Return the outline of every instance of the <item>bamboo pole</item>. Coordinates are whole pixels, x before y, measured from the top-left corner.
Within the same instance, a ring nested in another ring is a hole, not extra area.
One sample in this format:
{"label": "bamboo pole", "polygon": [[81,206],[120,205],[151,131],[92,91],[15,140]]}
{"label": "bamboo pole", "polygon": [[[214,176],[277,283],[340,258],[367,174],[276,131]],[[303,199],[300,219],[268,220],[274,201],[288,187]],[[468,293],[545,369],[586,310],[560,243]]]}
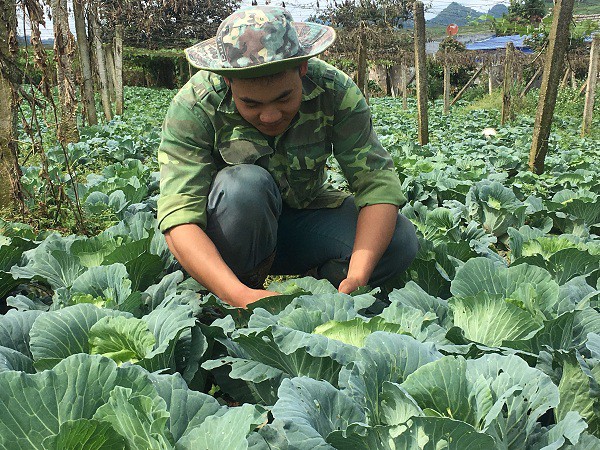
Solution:
{"label": "bamboo pole", "polygon": [[582,137],[589,135],[592,123],[595,95],[599,65],[600,43],[600,35],[595,35],[592,43],[590,57],[590,61],[586,94],[584,106],[584,114],[581,133]]}
{"label": "bamboo pole", "polygon": [[574,0],[557,0],[553,12],[553,20],[549,36],[548,53],[545,61],[542,82],[533,134],[533,138],[529,158],[529,167],[532,172],[541,175],[544,171],[544,162],[548,147],[548,142],[557,96],[558,87],[562,73],[562,69],[569,38],[569,26],[572,19]]}
{"label": "bamboo pole", "polygon": [[484,69],[485,68],[485,64],[479,67],[479,68],[471,78],[459,92],[451,102],[449,106],[453,106],[462,96],[468,87],[469,88],[472,84],[478,77]]}
{"label": "bamboo pole", "polygon": [[403,103],[402,102],[404,111],[408,108],[407,103],[408,93],[407,72],[407,67],[405,62],[403,62],[401,68],[401,84]]}
{"label": "bamboo pole", "polygon": [[425,45],[426,36],[425,31],[424,5],[421,1],[414,1],[414,25],[415,59],[417,94],[418,128],[418,134],[419,144],[423,145],[427,144],[429,140],[428,129],[427,69]]}
{"label": "bamboo pole", "polygon": [[537,80],[542,73],[542,69],[540,66],[525,87],[521,93],[520,96],[521,98],[525,96],[531,89],[536,80]]}
{"label": "bamboo pole", "polygon": [[446,48],[445,55],[446,57],[444,63],[444,108],[443,110],[444,114],[448,114],[450,109],[450,95],[451,87],[450,72],[450,68],[449,64],[447,60],[448,52]]}
{"label": "bamboo pole", "polygon": [[503,127],[509,119],[511,114],[511,92],[514,81],[513,77],[514,75],[514,64],[515,50],[513,42],[508,42],[506,48],[506,54],[504,68],[503,91],[503,101],[501,115],[501,124]]}
{"label": "bamboo pole", "polygon": [[357,70],[357,85],[367,99],[367,80],[368,76],[367,71],[367,43],[366,36],[365,27],[363,23],[361,24],[360,36],[357,59],[358,57]]}

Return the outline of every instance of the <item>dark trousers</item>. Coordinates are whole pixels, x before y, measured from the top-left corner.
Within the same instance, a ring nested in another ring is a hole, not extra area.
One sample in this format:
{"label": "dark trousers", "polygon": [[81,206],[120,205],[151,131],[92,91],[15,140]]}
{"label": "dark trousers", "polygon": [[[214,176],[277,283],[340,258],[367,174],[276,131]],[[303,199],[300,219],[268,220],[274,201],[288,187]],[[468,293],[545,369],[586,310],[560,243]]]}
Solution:
{"label": "dark trousers", "polygon": [[[358,214],[352,197],[347,198],[340,207],[319,209],[293,209],[283,204],[278,188],[270,174],[260,166],[243,164],[225,168],[216,175],[207,201],[208,222],[206,232],[218,249],[225,261],[238,276],[249,273],[275,251],[275,258],[269,273],[279,275],[299,275],[315,268],[319,278],[326,278],[336,287],[346,277],[355,237]],[[379,286],[392,277],[407,269],[417,253],[418,243],[414,227],[408,219],[399,213],[393,239],[373,272],[369,285]]]}

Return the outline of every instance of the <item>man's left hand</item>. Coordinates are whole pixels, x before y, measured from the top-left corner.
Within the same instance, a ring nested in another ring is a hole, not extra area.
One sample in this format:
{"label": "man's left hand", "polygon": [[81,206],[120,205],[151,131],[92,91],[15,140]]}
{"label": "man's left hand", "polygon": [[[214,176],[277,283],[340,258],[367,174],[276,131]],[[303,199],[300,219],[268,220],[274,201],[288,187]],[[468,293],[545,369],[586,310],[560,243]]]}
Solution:
{"label": "man's left hand", "polygon": [[360,280],[353,278],[348,278],[344,279],[340,284],[337,292],[349,294],[353,292],[360,287],[364,285],[364,283],[360,282]]}

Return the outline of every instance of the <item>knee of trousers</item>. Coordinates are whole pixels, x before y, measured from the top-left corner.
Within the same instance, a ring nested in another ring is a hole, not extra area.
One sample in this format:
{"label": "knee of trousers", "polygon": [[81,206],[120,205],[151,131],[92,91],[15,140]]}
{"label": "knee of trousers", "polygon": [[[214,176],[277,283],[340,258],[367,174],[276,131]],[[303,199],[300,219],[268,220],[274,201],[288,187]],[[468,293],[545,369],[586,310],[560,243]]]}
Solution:
{"label": "knee of trousers", "polygon": [[394,234],[390,243],[387,249],[382,257],[374,274],[374,278],[378,278],[376,284],[380,284],[388,279],[405,271],[410,265],[417,255],[419,244],[414,225],[405,217],[399,213]]}
{"label": "knee of trousers", "polygon": [[281,214],[282,200],[277,186],[271,175],[263,167],[245,164],[224,168],[216,175],[208,197],[207,210],[208,220],[206,231],[227,264],[238,275],[248,273],[273,253],[277,242],[278,219]]}
{"label": "knee of trousers", "polygon": [[269,172],[260,166],[248,164],[242,164],[227,167],[218,172],[213,182],[209,196],[207,208],[209,214],[225,208],[229,213],[233,213],[250,221],[256,216],[263,216],[265,208],[278,217],[281,212],[281,197],[277,185]]}

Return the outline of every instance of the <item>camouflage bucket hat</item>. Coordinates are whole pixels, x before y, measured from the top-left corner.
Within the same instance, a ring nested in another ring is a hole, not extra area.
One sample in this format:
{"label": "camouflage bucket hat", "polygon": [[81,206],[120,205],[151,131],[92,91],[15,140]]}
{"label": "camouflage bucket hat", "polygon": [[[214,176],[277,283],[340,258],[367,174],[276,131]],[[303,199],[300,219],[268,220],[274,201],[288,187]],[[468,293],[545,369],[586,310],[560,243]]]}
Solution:
{"label": "camouflage bucket hat", "polygon": [[257,6],[236,11],[224,20],[219,27],[215,37],[201,42],[185,50],[189,63],[195,67],[222,75],[237,78],[250,78],[278,73],[321,53],[335,41],[335,31],[329,26],[304,22],[294,22],[290,13],[281,7]]}

